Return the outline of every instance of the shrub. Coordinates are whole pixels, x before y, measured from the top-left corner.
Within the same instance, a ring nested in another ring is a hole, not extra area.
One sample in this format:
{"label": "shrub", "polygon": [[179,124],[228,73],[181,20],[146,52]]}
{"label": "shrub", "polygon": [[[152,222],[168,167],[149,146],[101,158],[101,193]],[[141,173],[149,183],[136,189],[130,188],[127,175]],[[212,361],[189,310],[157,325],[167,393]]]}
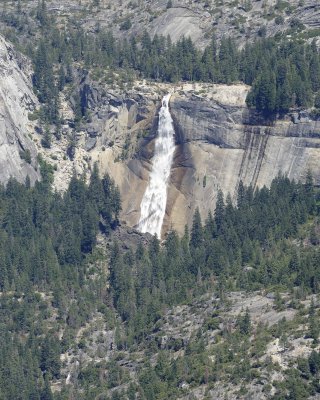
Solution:
{"label": "shrub", "polygon": [[284,19],[283,16],[280,15],[275,18],[275,23],[278,25],[282,25],[284,23]]}
{"label": "shrub", "polygon": [[22,151],[18,154],[20,154],[20,158],[29,164],[31,164],[32,159],[31,158],[31,154],[29,149],[27,149]]}
{"label": "shrub", "polygon": [[120,30],[129,30],[132,26],[131,20],[128,17],[120,26]]}

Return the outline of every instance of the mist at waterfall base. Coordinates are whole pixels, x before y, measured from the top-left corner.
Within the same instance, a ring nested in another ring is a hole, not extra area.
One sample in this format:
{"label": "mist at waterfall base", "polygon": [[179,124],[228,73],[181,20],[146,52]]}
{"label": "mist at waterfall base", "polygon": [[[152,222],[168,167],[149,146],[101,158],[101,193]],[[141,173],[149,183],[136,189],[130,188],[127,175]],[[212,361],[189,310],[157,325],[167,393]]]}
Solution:
{"label": "mist at waterfall base", "polygon": [[138,226],[138,230],[143,233],[157,234],[160,239],[161,231],[165,213],[167,200],[167,187],[170,175],[171,166],[175,149],[173,121],[169,109],[169,102],[171,94],[167,94],[162,101],[162,106],[159,113],[158,135],[155,142],[155,153],[152,159],[152,169],[150,174],[149,181],[140,206],[141,210],[140,218]]}

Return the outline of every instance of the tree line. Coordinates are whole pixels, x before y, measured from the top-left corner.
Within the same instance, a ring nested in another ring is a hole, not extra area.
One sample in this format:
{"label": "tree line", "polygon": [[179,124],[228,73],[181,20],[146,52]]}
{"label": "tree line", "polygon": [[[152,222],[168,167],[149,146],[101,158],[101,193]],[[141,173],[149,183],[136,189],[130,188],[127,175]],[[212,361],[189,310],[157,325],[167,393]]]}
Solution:
{"label": "tree line", "polygon": [[[262,38],[252,44],[248,44],[241,50],[237,49],[235,41],[230,38],[222,38],[220,43],[213,39],[203,52],[197,49],[191,39],[183,37],[176,43],[172,43],[170,37],[156,36],[152,39],[146,31],[138,41],[134,36],[119,43],[110,32],[99,31],[96,35],[89,35],[79,27],[63,33],[54,29],[51,36],[40,40],[37,51],[32,55],[35,67],[34,82],[40,98],[49,108],[46,114],[49,120],[56,121],[57,101],[48,88],[63,89],[64,85],[72,80],[71,65],[75,62],[83,62],[85,67],[90,69],[96,67],[127,70],[140,77],[168,82],[189,81],[197,81],[229,84],[241,81],[252,86],[247,98],[247,104],[268,115],[288,112],[290,108],[300,108],[318,105],[320,82],[320,55],[315,43],[307,44],[296,41],[284,41],[279,44],[275,38]],[[57,77],[53,78],[53,63],[60,65]]]}
{"label": "tree line", "polygon": [[[169,37],[155,35],[152,39],[146,31],[139,36],[131,36],[120,41],[115,38],[111,31],[104,30],[98,26],[94,33],[87,33],[77,21],[70,21],[63,29],[59,28],[55,18],[47,12],[46,0],[39,2],[34,14],[35,21],[29,22],[28,17],[21,12],[17,14],[4,12],[1,17],[7,25],[15,27],[18,33],[23,32],[25,38],[21,49],[32,59],[34,67],[33,83],[42,106],[40,115],[44,123],[51,123],[59,125],[59,93],[65,85],[73,81],[73,66],[92,70],[99,68],[112,71],[119,70],[127,71],[127,76],[134,76],[167,82],[190,81],[198,81],[230,84],[236,82],[242,82],[253,86],[247,98],[247,104],[268,115],[287,112],[291,108],[320,107],[320,55],[315,41],[307,43],[295,38],[272,37],[270,38],[260,37],[253,43],[247,43],[242,50],[238,48],[235,40],[229,37],[223,37],[219,42],[213,37],[210,43],[203,51],[198,49],[189,37],[183,37],[174,44]],[[26,30],[26,26],[32,27],[35,22],[38,31],[32,35]],[[75,110],[80,117],[86,113],[80,104]]]}

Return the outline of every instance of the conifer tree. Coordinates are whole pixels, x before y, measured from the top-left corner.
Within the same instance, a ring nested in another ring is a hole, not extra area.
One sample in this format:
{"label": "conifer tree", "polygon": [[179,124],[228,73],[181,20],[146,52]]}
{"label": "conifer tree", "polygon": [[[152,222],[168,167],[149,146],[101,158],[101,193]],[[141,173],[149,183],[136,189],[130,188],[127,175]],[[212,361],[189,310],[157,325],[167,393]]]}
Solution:
{"label": "conifer tree", "polygon": [[199,210],[199,208],[197,207],[194,214],[192,227],[191,232],[190,245],[194,248],[198,248],[202,245],[203,241],[203,231],[202,227],[201,218]]}
{"label": "conifer tree", "polygon": [[219,233],[221,233],[224,222],[225,212],[225,206],[223,192],[219,189],[217,196],[216,206],[214,215],[214,219],[218,234]]}

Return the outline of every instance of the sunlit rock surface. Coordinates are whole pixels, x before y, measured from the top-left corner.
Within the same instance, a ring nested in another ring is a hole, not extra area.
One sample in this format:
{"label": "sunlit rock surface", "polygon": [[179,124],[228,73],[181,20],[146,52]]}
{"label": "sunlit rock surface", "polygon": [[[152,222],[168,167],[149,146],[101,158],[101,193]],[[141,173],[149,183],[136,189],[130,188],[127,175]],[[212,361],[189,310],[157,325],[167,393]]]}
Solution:
{"label": "sunlit rock surface", "polygon": [[[9,44],[0,36],[0,183],[6,183],[11,176],[22,182],[29,176],[32,184],[40,176],[36,169],[36,149],[33,142],[28,135],[33,129],[28,118],[28,114],[35,110],[36,98],[32,90],[31,82],[26,68],[27,62],[22,56],[17,54]],[[29,162],[26,162],[23,158],[27,158]],[[29,154],[31,158],[31,164],[30,162]]]}

